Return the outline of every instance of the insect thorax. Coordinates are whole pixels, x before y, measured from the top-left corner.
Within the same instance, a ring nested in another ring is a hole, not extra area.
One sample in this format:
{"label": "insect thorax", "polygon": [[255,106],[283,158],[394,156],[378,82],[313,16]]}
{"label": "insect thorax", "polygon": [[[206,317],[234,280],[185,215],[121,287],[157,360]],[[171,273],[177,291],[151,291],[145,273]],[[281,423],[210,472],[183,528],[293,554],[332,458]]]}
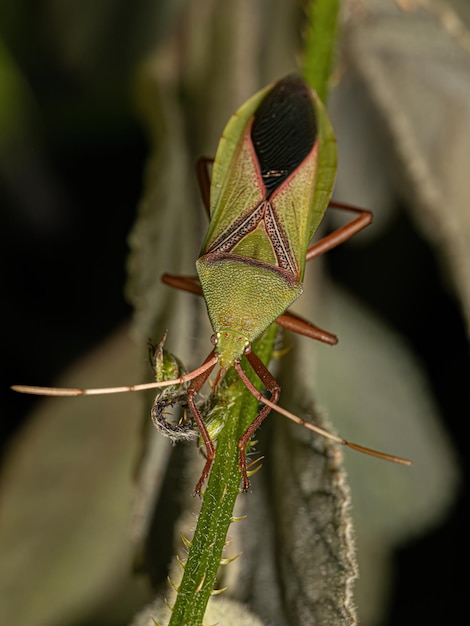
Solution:
{"label": "insect thorax", "polygon": [[[245,342],[251,343],[297,299],[302,292],[302,284],[293,278],[290,272],[260,261],[232,254],[212,254],[203,255],[196,264],[212,326],[216,333],[223,331],[231,334],[227,339],[227,350],[242,356]],[[233,332],[234,338],[230,337]]]}
{"label": "insect thorax", "polygon": [[235,360],[240,359],[246,349],[251,343],[241,334],[232,330],[227,330],[223,329],[215,333],[213,341],[216,346],[216,354],[218,355],[220,367],[226,370],[234,364]]}

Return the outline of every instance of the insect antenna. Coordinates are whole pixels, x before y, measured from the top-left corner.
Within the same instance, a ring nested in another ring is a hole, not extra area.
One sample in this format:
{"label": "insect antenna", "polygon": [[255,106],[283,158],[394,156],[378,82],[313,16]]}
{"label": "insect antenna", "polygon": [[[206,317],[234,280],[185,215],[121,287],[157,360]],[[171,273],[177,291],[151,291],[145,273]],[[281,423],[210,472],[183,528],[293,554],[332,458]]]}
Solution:
{"label": "insect antenna", "polygon": [[183,384],[193,380],[209,369],[214,367],[218,360],[218,356],[214,355],[199,367],[192,371],[172,380],[156,381],[147,383],[125,386],[86,389],[76,388],[68,388],[46,387],[19,385],[10,386],[12,390],[17,392],[35,395],[52,396],[66,396],[99,395],[132,392]]}
{"label": "insect antenna", "polygon": [[259,401],[273,410],[294,422],[328,439],[362,453],[381,459],[408,466],[414,464],[411,460],[372,449],[349,441],[318,426],[309,422],[279,406],[262,395],[251,382],[239,364],[236,367],[238,374],[245,385],[252,395]]}

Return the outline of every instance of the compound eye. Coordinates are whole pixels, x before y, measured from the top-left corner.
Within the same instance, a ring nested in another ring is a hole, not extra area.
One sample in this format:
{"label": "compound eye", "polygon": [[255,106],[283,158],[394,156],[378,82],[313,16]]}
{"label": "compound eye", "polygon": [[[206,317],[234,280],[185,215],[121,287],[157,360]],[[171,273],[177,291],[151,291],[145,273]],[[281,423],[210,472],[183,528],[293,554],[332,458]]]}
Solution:
{"label": "compound eye", "polygon": [[245,347],[243,351],[244,354],[246,355],[250,353],[251,353],[252,349],[251,344],[248,343]]}
{"label": "compound eye", "polygon": [[218,343],[218,334],[214,333],[211,337],[210,340],[213,346],[216,346]]}

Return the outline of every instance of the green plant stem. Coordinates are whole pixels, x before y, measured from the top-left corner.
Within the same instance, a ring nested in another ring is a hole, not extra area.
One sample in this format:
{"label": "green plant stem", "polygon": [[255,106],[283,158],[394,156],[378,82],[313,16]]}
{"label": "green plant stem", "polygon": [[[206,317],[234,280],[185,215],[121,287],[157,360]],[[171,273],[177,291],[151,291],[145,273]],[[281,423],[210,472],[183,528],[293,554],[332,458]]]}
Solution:
{"label": "green plant stem", "polygon": [[[241,476],[238,465],[238,440],[248,426],[255,418],[258,411],[258,402],[246,389],[239,379],[229,372],[229,379],[223,389],[219,390],[217,403],[230,407],[217,441],[217,452],[204,496],[196,530],[192,541],[179,590],[170,621],[170,626],[180,626],[184,624],[201,625],[207,603],[212,592],[223,551],[229,526],[233,521],[233,510],[236,498],[240,491],[240,480]],[[254,345],[256,353],[264,363],[268,363],[272,354],[277,331],[276,325],[272,325]],[[260,381],[245,362],[244,368],[253,383],[260,388]]]}
{"label": "green plant stem", "polygon": [[329,80],[334,60],[339,8],[339,0],[311,0],[308,11],[308,26],[305,38],[302,73],[304,77],[312,88],[316,90],[322,101],[326,102],[328,91]]}

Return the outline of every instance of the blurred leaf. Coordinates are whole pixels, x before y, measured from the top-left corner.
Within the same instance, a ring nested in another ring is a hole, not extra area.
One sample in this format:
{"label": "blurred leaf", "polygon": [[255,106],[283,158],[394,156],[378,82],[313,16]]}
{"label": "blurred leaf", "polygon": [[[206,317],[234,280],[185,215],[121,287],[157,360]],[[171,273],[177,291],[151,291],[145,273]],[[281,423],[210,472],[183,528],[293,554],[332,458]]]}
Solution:
{"label": "blurred leaf", "polygon": [[[325,440],[314,440],[309,432],[286,422],[276,416],[271,442],[266,452],[267,490],[269,496],[265,516],[270,518],[274,542],[271,548],[279,587],[278,596],[281,600],[287,620],[271,615],[272,624],[298,624],[307,623],[322,624],[335,623],[347,625],[356,623],[356,607],[353,594],[357,570],[350,512],[350,497],[346,475],[342,468],[342,456]],[[299,389],[300,372],[290,359],[286,359],[284,373],[290,366],[290,373],[282,375],[285,404],[310,421],[328,428],[321,416],[315,411],[307,393],[301,393]],[[263,575],[255,571],[253,575],[259,597],[254,601],[258,606],[270,599],[263,589]]]}
{"label": "blurred leaf", "polygon": [[71,73],[81,82],[92,82],[96,89],[113,92],[116,88],[120,90],[127,87],[126,82],[122,80],[123,73],[129,77],[134,69],[135,65],[149,49],[164,36],[169,28],[180,5],[182,0],[137,0],[132,3],[107,0],[98,3],[87,0],[69,0],[66,5],[58,0],[49,0],[40,4],[40,12],[41,18],[37,27],[41,36],[47,37],[48,53],[54,55],[62,70]]}
{"label": "blurred leaf", "polygon": [[[356,180],[375,180],[376,166],[372,172],[366,165],[374,160],[363,161],[363,176],[358,176],[358,159],[363,138],[369,146],[374,143],[373,154],[386,154],[388,192],[381,186],[379,193],[385,199],[398,196],[411,211],[422,232],[431,242],[457,290],[468,322],[470,317],[470,190],[467,179],[467,158],[470,148],[470,8],[465,0],[415,0],[396,2],[385,0],[352,0],[346,4],[351,9],[344,30],[343,57],[353,74],[359,76],[367,98],[375,111],[371,118],[376,130],[375,136],[370,133],[354,144]],[[351,111],[360,110],[343,97],[342,102]],[[347,168],[353,159],[340,153],[340,158]],[[373,198],[369,206],[378,206]],[[383,168],[379,179],[384,180]],[[349,201],[357,201],[349,195]]]}
{"label": "blurred leaf", "polygon": [[352,495],[352,511],[358,543],[357,556],[359,565],[358,602],[361,623],[379,623],[374,620],[386,610],[385,596],[391,567],[390,559],[394,547],[437,524],[446,513],[456,494],[458,471],[455,458],[430,390],[417,362],[402,339],[350,297],[336,289],[331,289],[321,305],[316,304],[316,319],[338,333],[341,342],[332,349],[303,341],[299,351],[299,367],[315,374],[315,397],[319,411],[328,413],[337,432],[345,438],[382,451],[393,453],[412,459],[414,466],[406,467],[375,460],[346,449],[344,454]]}
{"label": "blurred leaf", "polygon": [[[470,148],[469,104],[470,100],[470,5],[466,1],[415,0],[394,2],[363,0],[345,3],[348,10],[342,43],[341,81],[331,100],[339,150],[339,173],[336,196],[374,209],[374,224],[363,237],[382,236],[398,203],[407,211],[431,245],[442,271],[438,279],[422,272],[419,254],[403,250],[407,243],[398,239],[388,261],[390,276],[395,273],[400,281],[390,285],[376,275],[376,291],[390,290],[401,320],[411,320],[433,347],[437,335],[441,344],[450,343],[445,359],[439,356],[442,347],[435,345],[436,376],[444,366],[444,386],[455,378],[455,390],[468,367],[468,358],[462,363],[457,355],[466,349],[449,342],[463,339],[458,332],[451,339],[437,312],[419,303],[428,282],[440,281],[451,297],[456,293],[468,325],[469,311],[470,194],[465,166]],[[338,363],[327,363],[319,369],[321,399],[342,435],[384,449],[409,455],[416,463],[409,473],[378,465],[372,474],[365,463],[363,475],[357,471],[363,464],[346,456],[352,487],[361,575],[357,594],[363,623],[377,623],[384,609],[388,574],[392,566],[383,548],[440,522],[455,497],[458,470],[439,417],[428,419],[436,413],[428,383],[422,379],[397,336],[384,337],[382,328],[355,303],[342,295],[335,308],[340,336]],[[465,391],[455,399],[457,411],[468,411]],[[334,392],[327,376],[340,380],[347,393]],[[360,396],[369,398],[366,406],[355,405]],[[360,425],[366,417],[371,421],[362,435]],[[373,339],[385,352],[371,351]],[[352,322],[363,328],[359,334],[351,331]],[[352,422],[343,426],[341,420],[347,416]],[[367,360],[371,364],[368,376],[364,368]],[[407,279],[407,268],[415,281]],[[399,293],[393,285],[404,285]]]}
{"label": "blurred leaf", "polygon": [[[133,547],[129,538],[129,512],[133,498],[132,469],[136,459],[136,435],[140,429],[139,398],[133,393],[124,396],[62,399],[54,398],[40,401],[28,426],[19,435],[6,460],[1,489],[0,558],[0,623],[22,626],[46,626],[77,623],[107,605],[102,623],[111,623],[116,604],[116,592],[118,588],[120,612],[130,615],[147,595],[140,581],[131,575]],[[123,329],[70,370],[57,384],[62,385],[86,385],[91,381],[104,385],[133,380],[141,368],[135,345],[129,341],[127,329]],[[161,460],[168,443],[160,437]]]}
{"label": "blurred leaf", "polygon": [[22,140],[27,133],[27,129],[31,124],[31,118],[37,113],[32,93],[19,68],[11,57],[2,41],[0,39],[0,92],[3,96],[0,100],[0,156],[5,159],[12,144]]}

